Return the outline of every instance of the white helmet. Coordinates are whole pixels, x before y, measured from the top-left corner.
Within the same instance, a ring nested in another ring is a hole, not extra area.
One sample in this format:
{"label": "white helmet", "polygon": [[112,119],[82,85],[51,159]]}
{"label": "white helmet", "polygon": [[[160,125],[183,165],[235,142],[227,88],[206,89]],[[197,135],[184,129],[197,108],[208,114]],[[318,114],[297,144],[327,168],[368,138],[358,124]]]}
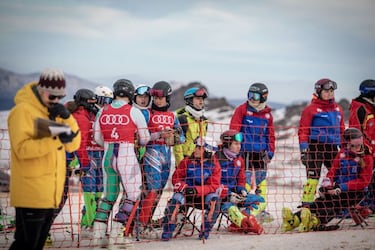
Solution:
{"label": "white helmet", "polygon": [[97,104],[102,105],[106,104],[110,104],[112,101],[114,96],[113,95],[113,91],[109,88],[105,86],[99,86],[95,88],[94,92],[96,96],[97,100]]}
{"label": "white helmet", "polygon": [[215,154],[216,151],[218,151],[218,145],[216,141],[212,138],[207,136],[202,136],[204,137],[197,137],[195,140],[195,144],[204,148],[204,150],[213,154]]}

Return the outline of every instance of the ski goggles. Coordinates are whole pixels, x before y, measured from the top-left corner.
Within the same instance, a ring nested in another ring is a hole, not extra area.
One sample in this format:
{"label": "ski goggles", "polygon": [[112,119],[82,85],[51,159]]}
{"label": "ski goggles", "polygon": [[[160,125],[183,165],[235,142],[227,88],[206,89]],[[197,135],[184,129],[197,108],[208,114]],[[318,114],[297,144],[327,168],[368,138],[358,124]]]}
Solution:
{"label": "ski goggles", "polygon": [[66,95],[53,95],[49,94],[48,99],[52,101],[52,100],[59,99],[59,100],[64,98]]}
{"label": "ski goggles", "polygon": [[148,94],[149,96],[150,92],[150,87],[146,86],[141,86],[143,87],[138,87],[135,92],[136,95],[141,95]]}
{"label": "ski goggles", "polygon": [[164,91],[159,89],[155,89],[151,88],[150,90],[150,94],[151,96],[162,97],[166,96],[164,93]]}
{"label": "ski goggles", "polygon": [[97,102],[97,103],[102,105],[105,104],[111,104],[113,99],[114,98],[103,96],[96,96]]}
{"label": "ski goggles", "polygon": [[239,133],[238,133],[233,136],[233,140],[239,142],[243,142],[243,138],[244,140],[243,135],[240,131]]}
{"label": "ski goggles", "polygon": [[261,94],[257,93],[258,92],[253,92],[249,91],[248,94],[248,100],[252,100],[259,101],[261,100]]}
{"label": "ski goggles", "polygon": [[197,97],[201,97],[206,98],[208,95],[207,90],[204,88],[200,88],[193,94]]}
{"label": "ski goggles", "polygon": [[332,81],[329,81],[325,83],[320,85],[316,86],[316,88],[321,88],[325,90],[327,90],[331,89],[335,90],[337,89],[337,85],[336,82]]}

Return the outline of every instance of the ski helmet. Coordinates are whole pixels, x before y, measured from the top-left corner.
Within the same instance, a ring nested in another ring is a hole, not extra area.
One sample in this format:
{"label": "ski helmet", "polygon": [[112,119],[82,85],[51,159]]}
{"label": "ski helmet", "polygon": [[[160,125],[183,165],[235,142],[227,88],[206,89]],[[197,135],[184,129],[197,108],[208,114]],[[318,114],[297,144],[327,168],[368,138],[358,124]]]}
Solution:
{"label": "ski helmet", "polygon": [[322,78],[316,82],[314,86],[316,94],[320,97],[320,94],[323,89],[326,90],[332,89],[335,90],[337,89],[337,83],[327,78]]}
{"label": "ski helmet", "polygon": [[97,100],[97,104],[102,106],[105,104],[109,104],[112,102],[113,98],[113,91],[109,88],[105,86],[97,86],[94,91]]}
{"label": "ski helmet", "polygon": [[344,130],[343,136],[345,143],[351,143],[356,140],[360,140],[363,144],[363,135],[361,131],[356,128],[348,128]]}
{"label": "ski helmet", "polygon": [[[359,129],[355,128],[348,128],[344,130],[343,136],[344,142],[343,144],[348,146],[346,147],[352,152],[359,155],[364,153],[363,136],[362,132]],[[356,150],[353,150],[353,148],[357,148]],[[359,151],[358,149],[358,147],[360,147]]]}
{"label": "ski helmet", "polygon": [[96,97],[93,91],[92,91],[88,89],[78,89],[74,96],[74,101],[77,105],[78,106],[82,106],[86,109],[93,112],[95,111],[94,108],[97,101]]}
{"label": "ski helmet", "polygon": [[267,101],[268,91],[268,89],[266,85],[262,83],[254,83],[249,87],[248,94],[248,100],[252,100],[251,99],[260,101],[260,103],[263,103]]}
{"label": "ski helmet", "polygon": [[370,98],[374,98],[375,96],[375,80],[371,79],[367,79],[367,80],[362,81],[359,88],[360,91],[362,96]]}
{"label": "ski helmet", "polygon": [[163,97],[167,97],[171,95],[172,93],[172,89],[169,83],[168,83],[164,81],[158,81],[160,82],[156,82],[150,90],[151,97],[152,96]]}
{"label": "ski helmet", "polygon": [[204,155],[203,153],[204,158],[208,159],[212,157],[218,149],[218,146],[216,142],[213,138],[206,136],[202,136],[204,137],[197,137],[194,141],[195,145],[201,147],[203,147],[204,151]]}
{"label": "ski helmet", "polygon": [[242,133],[232,129],[225,131],[220,137],[221,140],[223,144],[223,147],[228,148],[229,148],[233,141],[242,142],[243,142],[243,135]]}
{"label": "ski helmet", "polygon": [[208,97],[208,93],[206,89],[202,87],[198,88],[199,87],[188,88],[184,93],[184,96],[185,104],[190,106],[194,108],[193,105],[193,98],[196,97],[201,97],[204,99]]}
{"label": "ski helmet", "polygon": [[140,95],[144,95],[145,94],[149,96],[150,97],[148,102],[147,105],[148,106],[151,100],[150,89],[152,89],[148,86],[144,84],[141,84],[137,86],[135,90],[134,97],[134,101],[136,104],[136,96]]}
{"label": "ski helmet", "polygon": [[135,89],[134,88],[133,83],[129,80],[125,79],[121,79],[119,80],[118,80],[114,83],[113,88],[114,96],[124,97],[128,97],[131,105],[131,103],[133,99]]}

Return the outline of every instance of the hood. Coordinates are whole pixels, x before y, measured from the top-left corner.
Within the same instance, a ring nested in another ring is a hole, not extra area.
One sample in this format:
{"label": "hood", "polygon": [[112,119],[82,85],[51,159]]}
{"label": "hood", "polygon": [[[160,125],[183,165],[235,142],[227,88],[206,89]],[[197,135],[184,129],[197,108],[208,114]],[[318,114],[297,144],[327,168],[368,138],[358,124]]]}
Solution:
{"label": "hood", "polygon": [[37,87],[37,82],[32,82],[27,84],[17,91],[17,92],[14,98],[14,101],[16,105],[24,104],[27,105],[31,105],[37,109],[44,113],[48,116],[48,109],[38,98],[36,92],[37,94],[36,85]]}

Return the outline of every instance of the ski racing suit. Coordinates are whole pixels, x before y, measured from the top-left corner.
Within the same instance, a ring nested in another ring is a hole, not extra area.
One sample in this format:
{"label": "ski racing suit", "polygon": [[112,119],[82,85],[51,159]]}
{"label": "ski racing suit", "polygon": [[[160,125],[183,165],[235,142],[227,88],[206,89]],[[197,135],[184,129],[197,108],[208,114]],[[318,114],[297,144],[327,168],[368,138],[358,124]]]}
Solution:
{"label": "ski racing suit", "polygon": [[[107,224],[109,216],[118,197],[121,185],[127,196],[123,205],[118,210],[128,216],[134,208],[135,209],[134,205],[141,195],[142,178],[141,171],[134,149],[135,134],[137,133],[140,145],[146,145],[150,137],[146,122],[144,117],[139,109],[133,107],[126,102],[122,100],[115,99],[111,104],[103,107],[98,114],[94,126],[95,133],[94,134],[95,141],[100,145],[104,145],[104,153],[102,165],[106,175],[106,181],[103,196],[99,204],[95,218],[95,227],[98,223],[101,230],[101,224]],[[105,230],[100,231],[101,234],[105,234]]]}
{"label": "ski racing suit", "polygon": [[93,142],[93,124],[95,120],[95,114],[89,111],[82,106],[72,113],[75,119],[76,119],[81,131],[82,137],[80,148],[75,153],[77,156],[80,163],[81,177],[81,181],[84,197],[84,206],[82,210],[82,215],[81,226],[86,227],[92,227],[94,222],[95,215],[97,204],[103,192],[103,173],[101,165],[103,152],[103,148]]}
{"label": "ski racing suit", "polygon": [[146,186],[146,191],[145,198],[143,199],[140,213],[139,220],[142,225],[147,225],[152,218],[153,213],[159,202],[163,190],[167,183],[170,174],[171,162],[171,146],[167,145],[165,141],[161,136],[162,131],[169,130],[175,130],[180,131],[178,144],[184,142],[185,138],[178,120],[174,113],[169,111],[160,111],[151,109],[150,118],[148,125],[151,135],[150,141],[147,145],[145,154],[143,160],[143,167]]}

